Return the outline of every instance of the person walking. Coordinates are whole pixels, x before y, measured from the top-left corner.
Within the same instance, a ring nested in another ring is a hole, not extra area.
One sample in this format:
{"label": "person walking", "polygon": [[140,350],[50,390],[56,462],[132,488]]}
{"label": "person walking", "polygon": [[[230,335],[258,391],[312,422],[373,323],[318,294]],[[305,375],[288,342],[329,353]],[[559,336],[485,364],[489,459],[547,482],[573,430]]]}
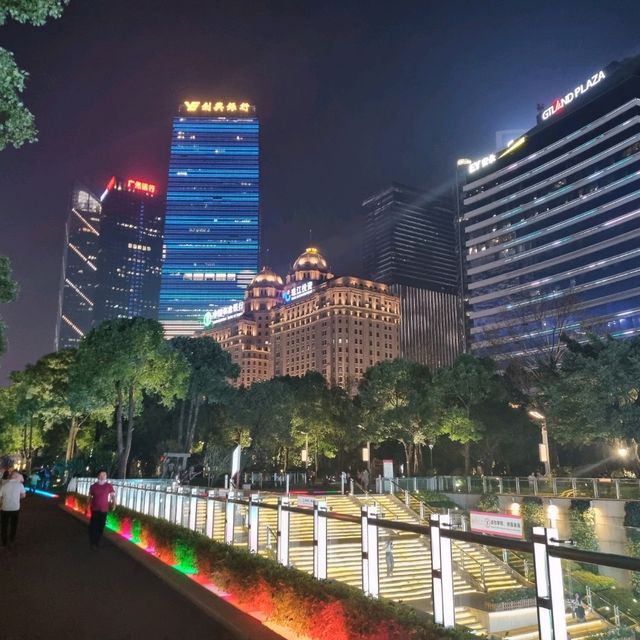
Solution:
{"label": "person walking", "polygon": [[20,480],[20,474],[14,471],[8,480],[4,483],[0,489],[0,540],[3,548],[12,548],[17,533],[18,519],[20,507],[20,501],[26,496],[23,484]]}
{"label": "person walking", "polygon": [[97,481],[90,487],[87,508],[87,512],[91,512],[89,527],[89,540],[91,549],[97,551],[99,547],[99,543],[103,533],[106,521],[108,511],[115,509],[116,503],[116,495],[113,486],[107,482],[107,472],[104,470],[100,470],[97,475]]}
{"label": "person walking", "polygon": [[393,575],[394,565],[393,542],[389,539],[385,545],[385,556],[387,573],[387,577],[391,577]]}
{"label": "person walking", "polygon": [[30,487],[29,485],[30,493],[35,493],[39,482],[40,481],[40,477],[38,473],[34,470],[29,477]]}

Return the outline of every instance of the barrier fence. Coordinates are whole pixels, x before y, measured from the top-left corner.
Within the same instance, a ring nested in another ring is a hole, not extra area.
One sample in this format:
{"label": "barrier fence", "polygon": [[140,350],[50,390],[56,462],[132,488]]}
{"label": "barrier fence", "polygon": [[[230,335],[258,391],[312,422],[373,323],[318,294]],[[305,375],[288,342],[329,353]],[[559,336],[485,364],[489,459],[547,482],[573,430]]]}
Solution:
{"label": "barrier fence", "polygon": [[640,500],[640,479],[628,478],[585,478],[563,477],[534,477],[476,476],[453,476],[407,477],[388,479],[379,478],[380,490],[392,494],[395,485],[412,492],[426,491],[430,492],[451,493],[486,494],[490,493],[510,495],[629,500]]}
{"label": "barrier fence", "polygon": [[[118,504],[139,513],[165,520],[230,545],[243,546],[250,552],[269,556],[282,565],[293,566],[310,573],[318,579],[332,578],[349,582],[350,571],[356,572],[357,584],[370,597],[393,597],[401,586],[405,591],[401,599],[420,608],[431,610],[435,621],[447,627],[462,623],[473,627],[472,619],[488,632],[503,632],[530,626],[535,632],[522,637],[538,637],[544,640],[566,640],[568,624],[591,625],[605,631],[616,626],[633,626],[636,621],[618,610],[613,619],[607,618],[594,603],[594,594],[587,590],[582,609],[586,619],[575,622],[566,612],[574,589],[567,593],[566,571],[567,563],[640,571],[640,559],[577,549],[560,539],[556,528],[534,527],[531,541],[488,535],[458,529],[449,514],[430,513],[427,525],[391,518],[391,508],[376,503],[375,496],[366,504],[359,504],[360,514],[333,512],[325,497],[273,495],[218,489],[210,490],[140,481],[133,482],[112,480]],[[511,577],[511,587],[523,596],[516,607],[508,601],[487,607],[478,603],[492,594],[491,579],[497,569]],[[526,578],[505,561],[507,556],[523,559]],[[86,496],[94,479],[80,478],[77,484],[77,492]],[[536,592],[529,594],[527,584],[533,585]],[[344,500],[358,501],[355,497],[339,496]],[[426,562],[426,570],[421,574],[420,565]],[[573,618],[579,608],[572,607]]]}

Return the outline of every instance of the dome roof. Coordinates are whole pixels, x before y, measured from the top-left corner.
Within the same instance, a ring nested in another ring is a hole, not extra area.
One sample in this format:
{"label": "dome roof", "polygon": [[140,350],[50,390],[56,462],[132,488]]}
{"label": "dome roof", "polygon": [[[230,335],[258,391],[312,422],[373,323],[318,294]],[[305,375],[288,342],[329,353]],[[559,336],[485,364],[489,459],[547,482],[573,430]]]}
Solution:
{"label": "dome roof", "polygon": [[293,265],[292,271],[315,270],[323,272],[329,272],[329,265],[324,257],[317,248],[311,247],[305,250],[296,260]]}
{"label": "dome roof", "polygon": [[278,288],[282,287],[284,283],[281,277],[268,267],[263,267],[261,271],[254,278],[249,286],[251,288],[257,286],[272,286]]}

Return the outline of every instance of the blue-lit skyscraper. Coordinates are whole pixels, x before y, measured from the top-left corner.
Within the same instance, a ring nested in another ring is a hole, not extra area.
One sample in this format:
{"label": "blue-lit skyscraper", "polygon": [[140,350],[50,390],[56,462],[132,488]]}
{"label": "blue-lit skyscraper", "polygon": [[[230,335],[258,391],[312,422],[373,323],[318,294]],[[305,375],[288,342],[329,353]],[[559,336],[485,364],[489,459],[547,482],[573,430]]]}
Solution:
{"label": "blue-lit skyscraper", "polygon": [[159,316],[167,336],[190,335],[203,326],[202,320],[206,312],[243,300],[245,288],[258,271],[260,223],[259,216],[259,123],[254,106],[246,102],[192,102],[184,102],[173,122],[164,235],[164,247]]}

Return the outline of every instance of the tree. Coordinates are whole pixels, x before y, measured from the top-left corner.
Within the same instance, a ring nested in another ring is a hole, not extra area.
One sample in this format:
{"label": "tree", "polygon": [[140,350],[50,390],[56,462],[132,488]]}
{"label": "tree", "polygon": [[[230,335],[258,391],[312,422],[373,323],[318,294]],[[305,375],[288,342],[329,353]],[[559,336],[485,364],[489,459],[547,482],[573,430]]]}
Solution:
{"label": "tree", "polygon": [[[28,74],[17,66],[12,53],[0,47],[0,151],[10,145],[17,148],[28,142],[35,142],[37,138],[34,117],[24,104],[20,96],[23,92]],[[0,0],[0,26],[5,24],[9,18],[21,23],[27,23],[37,26],[43,25],[50,17],[59,18],[69,0]]]}
{"label": "tree", "polygon": [[437,398],[434,392],[430,371],[426,366],[400,359],[383,361],[368,369],[360,383],[360,401],[366,434],[374,441],[392,439],[401,443],[404,449],[408,474],[417,473],[420,467],[422,458],[422,447],[430,441],[434,441],[441,432],[436,420],[437,414]]}
{"label": "tree", "polygon": [[451,366],[442,368],[437,372],[435,380],[441,404],[441,419],[442,432],[452,440],[464,445],[465,474],[470,474],[470,443],[481,439],[485,425],[476,412],[480,405],[500,392],[501,387],[494,363],[490,358],[480,358],[464,353]]}
{"label": "tree", "polygon": [[624,441],[633,452],[636,465],[640,466],[638,451],[640,440],[640,337],[619,340],[609,337],[590,336],[586,344],[565,338],[567,348],[563,356],[561,366],[555,375],[547,377],[543,382],[538,400],[546,415],[549,428],[558,442],[565,444],[572,443],[587,444],[593,442],[607,442]]}
{"label": "tree", "polygon": [[[237,378],[240,372],[239,366],[232,362],[230,354],[222,349],[218,343],[211,337],[204,336],[195,338],[185,337],[179,337],[172,340],[173,347],[182,354],[190,366],[190,372],[186,397],[181,403],[180,415],[178,427],[178,441],[185,452],[189,452],[193,444],[198,417],[201,406],[206,402],[211,403],[219,402],[225,399],[229,399],[230,389],[228,379]],[[185,411],[188,407],[188,411],[185,424]]]}
{"label": "tree", "polygon": [[[128,462],[131,449],[135,417],[141,412],[143,395],[156,395],[165,407],[171,407],[176,400],[184,397],[188,384],[189,366],[184,357],[164,340],[162,326],[156,321],[142,318],[124,319],[107,320],[88,333],[80,344],[76,360],[71,373],[71,384],[87,412],[111,408],[116,430],[118,461],[118,477],[126,477]],[[126,419],[126,435],[122,427]]]}
{"label": "tree", "polygon": [[[11,276],[11,269],[8,257],[4,256],[0,256],[0,303],[8,303],[15,299],[17,292],[17,285]],[[6,350],[5,326],[0,319],[0,357]]]}

